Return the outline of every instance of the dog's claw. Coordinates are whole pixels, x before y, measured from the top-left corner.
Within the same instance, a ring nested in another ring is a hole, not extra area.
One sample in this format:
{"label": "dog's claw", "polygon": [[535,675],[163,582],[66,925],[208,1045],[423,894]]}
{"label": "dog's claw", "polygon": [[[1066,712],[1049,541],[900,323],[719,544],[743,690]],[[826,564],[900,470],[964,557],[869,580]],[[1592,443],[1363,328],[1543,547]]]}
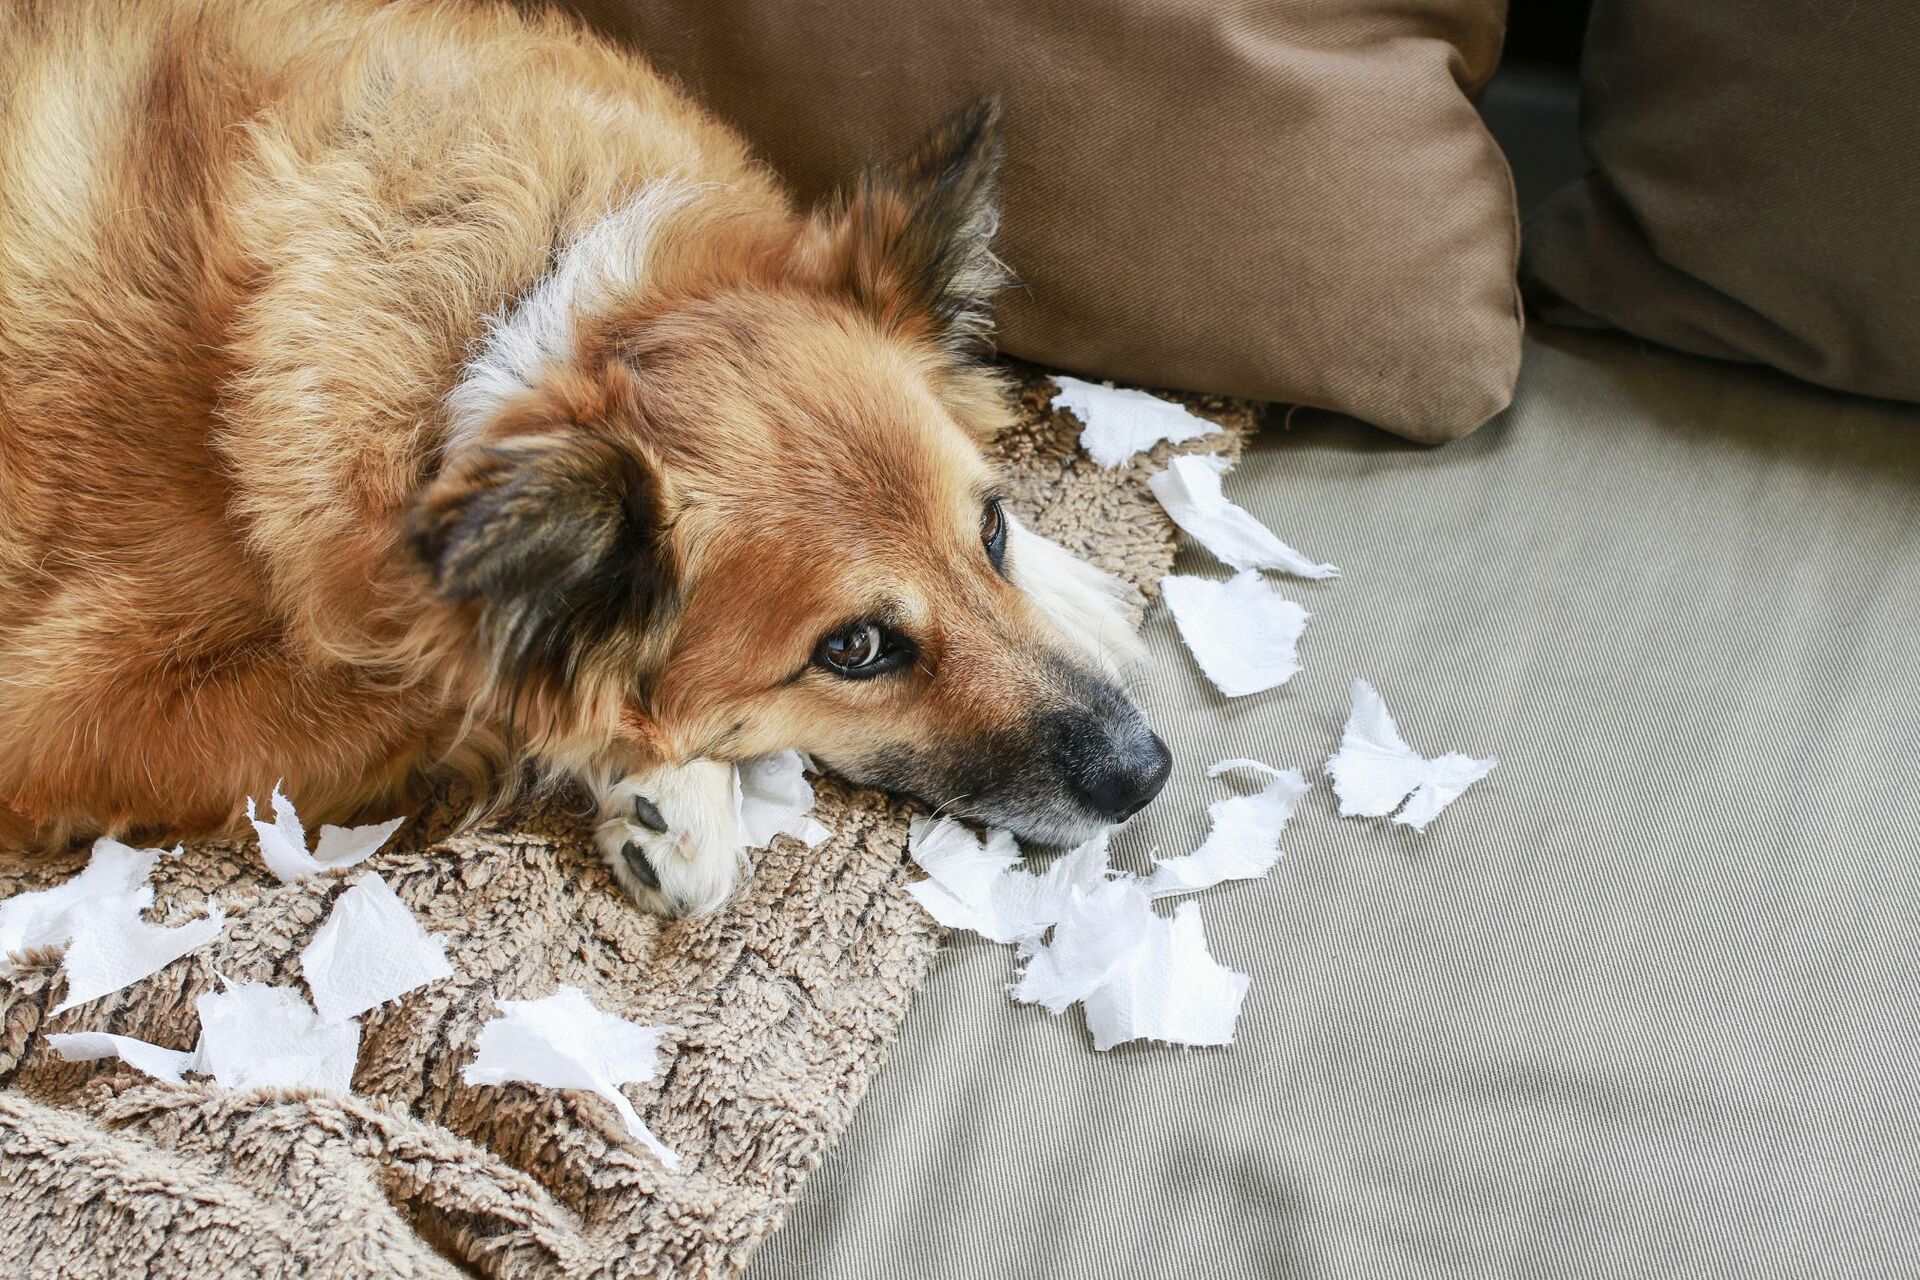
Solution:
{"label": "dog's claw", "polygon": [[[649,887],[657,890],[661,887],[657,872],[639,845],[635,842],[629,841],[623,845],[621,852],[624,860],[635,876]],[[647,809],[652,810],[655,818],[659,817],[658,812],[651,804],[637,798],[638,803],[647,804]],[[659,829],[664,831],[664,822]]]}
{"label": "dog's claw", "polygon": [[665,834],[669,828],[666,820],[657,806],[645,796],[635,795],[632,799],[632,812],[634,821],[656,833]]}

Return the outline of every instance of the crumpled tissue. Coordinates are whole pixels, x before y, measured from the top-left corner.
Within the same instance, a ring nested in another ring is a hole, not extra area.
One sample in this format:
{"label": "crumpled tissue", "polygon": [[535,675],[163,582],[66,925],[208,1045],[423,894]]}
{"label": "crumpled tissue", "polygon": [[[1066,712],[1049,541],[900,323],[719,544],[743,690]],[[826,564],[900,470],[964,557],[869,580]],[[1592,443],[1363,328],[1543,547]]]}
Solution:
{"label": "crumpled tissue", "polygon": [[1167,468],[1148,478],[1149,487],[1174,523],[1202,544],[1214,556],[1236,570],[1271,569],[1310,579],[1339,578],[1340,570],[1332,564],[1316,563],[1290,546],[1247,511],[1225,498],[1220,479],[1232,468],[1227,459],[1213,455],[1184,455],[1173,458]]}
{"label": "crumpled tissue", "polygon": [[1017,944],[1029,963],[1009,991],[1016,1001],[1041,1005],[1056,1015],[1083,1001],[1097,1050],[1142,1037],[1195,1046],[1230,1043],[1249,979],[1217,964],[1207,952],[1197,910],[1188,903],[1170,920],[1154,914],[1152,897],[1194,891],[1180,877],[1216,882],[1240,872],[1261,855],[1253,845],[1272,828],[1270,865],[1278,856],[1278,829],[1272,827],[1272,810],[1283,803],[1288,812],[1297,793],[1284,789],[1300,775],[1289,770],[1260,795],[1238,798],[1248,814],[1231,818],[1220,848],[1194,867],[1187,858],[1160,864],[1178,869],[1150,880],[1114,875],[1108,864],[1108,832],[1059,857],[1039,875],[1017,867],[1019,848],[1005,832],[992,833],[984,842],[952,819],[915,819],[910,832],[909,853],[930,876],[908,890],[940,923],[976,931],[993,940]]}
{"label": "crumpled tissue", "polygon": [[1171,920],[1157,916],[1145,942],[1134,948],[1084,1000],[1087,1022],[1097,1050],[1104,1051],[1131,1040],[1150,1039],[1192,1047],[1230,1044],[1251,978],[1218,963],[1208,952],[1197,905],[1181,904]]}
{"label": "crumpled tissue", "polygon": [[78,875],[45,890],[16,894],[0,902],[0,977],[13,973],[12,955],[34,948],[64,944],[73,934],[80,909],[145,886],[163,851],[133,848],[104,836],[94,842],[88,864]]}
{"label": "crumpled tissue", "polygon": [[562,985],[550,996],[532,1000],[496,1000],[501,1013],[481,1029],[473,1062],[462,1071],[467,1085],[496,1085],[516,1081],[549,1088],[591,1091],[606,1100],[618,1112],[630,1135],[642,1142],[670,1171],[680,1168],[680,1157],[660,1142],[648,1129],[619,1087],[622,1083],[650,1081],[657,1074],[659,1041],[671,1028],[639,1025],[597,1009],[580,989]]}
{"label": "crumpled tissue", "polygon": [[1282,685],[1301,669],[1296,647],[1310,615],[1304,608],[1284,597],[1256,571],[1247,570],[1224,582],[1178,574],[1161,579],[1162,593],[1182,639],[1205,674],[1228,697],[1246,696]]}
{"label": "crumpled tissue", "polygon": [[295,989],[248,981],[230,983],[222,979],[225,990],[205,992],[195,1002],[202,1026],[193,1069],[210,1075],[225,1088],[308,1087],[349,1094],[359,1049],[360,1025],[352,1020],[330,1022],[322,1018]]}
{"label": "crumpled tissue", "polygon": [[735,766],[734,787],[736,809],[743,845],[748,848],[766,848],[778,835],[789,835],[811,849],[832,836],[829,828],[810,816],[816,797],[804,774],[811,762],[798,750],[785,750],[740,762]]}
{"label": "crumpled tissue", "polygon": [[153,887],[144,884],[135,889],[124,889],[89,901],[84,911],[70,912],[71,936],[62,962],[67,978],[67,996],[52,1012],[59,1013],[121,989],[160,971],[167,965],[213,940],[225,926],[224,910],[210,898],[206,917],[172,927],[150,924],[140,917],[154,902]]}
{"label": "crumpled tissue", "polygon": [[306,833],[294,807],[276,783],[271,796],[274,819],[271,823],[259,820],[253,797],[247,797],[247,814],[259,837],[261,853],[267,866],[282,883],[289,884],[335,869],[350,867],[375,854],[405,821],[404,815],[383,823],[347,828],[323,824],[317,846],[309,854]]}
{"label": "crumpled tissue", "polygon": [[1231,1044],[1250,978],[1219,964],[1208,952],[1197,906],[1183,903],[1172,919],[1156,915],[1140,881],[1123,879],[1108,882],[1089,893],[1075,889],[1048,945],[1036,951],[1011,991],[1015,1000],[1040,1004],[1057,1014],[1075,1000],[1083,1002],[1096,1050],[1104,1051],[1139,1038],[1192,1046]]}
{"label": "crumpled tissue", "polygon": [[910,823],[908,854],[930,877],[908,887],[908,892],[939,922],[950,927],[970,929],[1000,944],[1034,942],[1060,917],[1072,888],[1090,889],[1106,880],[1108,834],[1104,832],[1054,861],[1045,872],[1037,875],[1019,868],[1020,849],[1007,831],[992,832],[984,843],[967,828],[954,820],[917,817]]}
{"label": "crumpled tissue", "polygon": [[1356,678],[1351,685],[1351,707],[1339,749],[1325,762],[1324,771],[1332,780],[1342,816],[1385,816],[1406,803],[1394,820],[1421,832],[1450,803],[1474,783],[1487,776],[1498,764],[1497,758],[1476,759],[1456,752],[1428,760],[1406,744],[1378,692],[1366,680]]}
{"label": "crumpled tissue", "polygon": [[330,1023],[344,1021],[428,983],[453,976],[442,941],[424,929],[407,906],[377,873],[368,873],[337,898],[328,917],[301,954],[302,970],[321,1020]]}
{"label": "crumpled tissue", "polygon": [[1086,381],[1064,375],[1052,375],[1058,390],[1051,405],[1071,411],[1084,425],[1079,444],[1102,468],[1118,468],[1135,454],[1161,441],[1181,443],[1221,431],[1219,425],[1192,413],[1183,406],[1142,391]]}
{"label": "crumpled tissue", "polygon": [[1210,832],[1201,846],[1186,856],[1158,861],[1144,888],[1155,899],[1200,891],[1229,880],[1258,879],[1266,876],[1282,855],[1279,842],[1300,798],[1311,788],[1297,769],[1280,770],[1259,761],[1241,758],[1219,761],[1208,770],[1209,777],[1218,777],[1231,769],[1246,768],[1265,773],[1272,779],[1259,793],[1224,799],[1209,806]]}
{"label": "crumpled tissue", "polygon": [[183,1084],[182,1073],[194,1067],[195,1053],[170,1049],[131,1037],[101,1032],[79,1032],[75,1033],[49,1033],[49,1045],[59,1057],[66,1061],[81,1062],[114,1057],[154,1078],[174,1084]]}

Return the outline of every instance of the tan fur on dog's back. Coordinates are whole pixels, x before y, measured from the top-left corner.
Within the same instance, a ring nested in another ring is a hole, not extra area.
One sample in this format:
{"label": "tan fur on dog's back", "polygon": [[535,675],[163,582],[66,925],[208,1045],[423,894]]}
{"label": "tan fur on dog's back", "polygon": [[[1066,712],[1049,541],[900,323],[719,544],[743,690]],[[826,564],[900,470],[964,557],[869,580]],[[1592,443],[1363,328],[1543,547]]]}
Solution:
{"label": "tan fur on dog's back", "polygon": [[222,826],[277,777],[328,814],[385,798],[461,730],[459,700],[393,655],[417,606],[400,551],[406,503],[431,470],[444,399],[485,319],[541,275],[553,247],[647,180],[667,173],[723,184],[745,224],[786,219],[784,200],[736,141],[633,61],[557,23],[533,24],[491,9],[216,0],[198,6],[143,1],[105,5],[16,4],[0,12],[0,600],[0,829]]}

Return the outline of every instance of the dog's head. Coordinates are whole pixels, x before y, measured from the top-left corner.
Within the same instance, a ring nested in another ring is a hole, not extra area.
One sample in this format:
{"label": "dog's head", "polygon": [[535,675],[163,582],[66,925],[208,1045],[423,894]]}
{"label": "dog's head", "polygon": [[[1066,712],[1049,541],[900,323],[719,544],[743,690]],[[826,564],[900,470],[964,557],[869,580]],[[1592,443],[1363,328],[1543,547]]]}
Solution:
{"label": "dog's head", "polygon": [[899,164],[869,171],[845,199],[774,231],[718,194],[662,184],[572,243],[548,278],[502,324],[454,399],[455,439],[413,512],[414,542],[439,591],[471,619],[494,678],[547,759],[574,766],[740,757],[798,747],[849,778],[902,791],[1033,839],[1069,842],[1133,814],[1161,789],[1170,757],[1114,679],[1134,640],[1105,576],[1020,525],[1006,509],[981,446],[1007,419],[1005,388],[972,356],[1003,269],[991,254],[998,118],[989,104],[957,117]]}

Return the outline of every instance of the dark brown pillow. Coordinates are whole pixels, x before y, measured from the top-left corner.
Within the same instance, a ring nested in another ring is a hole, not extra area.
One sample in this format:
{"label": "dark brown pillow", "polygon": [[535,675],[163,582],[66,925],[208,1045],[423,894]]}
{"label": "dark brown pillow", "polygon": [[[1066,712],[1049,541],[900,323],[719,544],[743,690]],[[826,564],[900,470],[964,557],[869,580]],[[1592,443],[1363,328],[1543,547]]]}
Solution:
{"label": "dark brown pillow", "polygon": [[971,97],[1000,94],[1008,132],[1000,252],[1027,286],[1001,298],[1000,341],[1004,351],[1079,373],[1339,409],[1420,441],[1467,433],[1510,400],[1519,362],[1515,215],[1506,164],[1469,101],[1497,64],[1505,0],[915,0],[883,4],[833,0],[578,0],[589,20],[640,50],[748,136],[807,197],[823,196],[866,161],[901,151],[922,131]]}
{"label": "dark brown pillow", "polygon": [[1615,327],[1697,354],[1768,364],[1826,386],[1903,399],[1920,399],[1920,10],[1912,0],[1868,0],[1827,6],[1799,0],[1598,0],[1583,57],[1582,133],[1596,170],[1529,218],[1527,263],[1543,318]]}

